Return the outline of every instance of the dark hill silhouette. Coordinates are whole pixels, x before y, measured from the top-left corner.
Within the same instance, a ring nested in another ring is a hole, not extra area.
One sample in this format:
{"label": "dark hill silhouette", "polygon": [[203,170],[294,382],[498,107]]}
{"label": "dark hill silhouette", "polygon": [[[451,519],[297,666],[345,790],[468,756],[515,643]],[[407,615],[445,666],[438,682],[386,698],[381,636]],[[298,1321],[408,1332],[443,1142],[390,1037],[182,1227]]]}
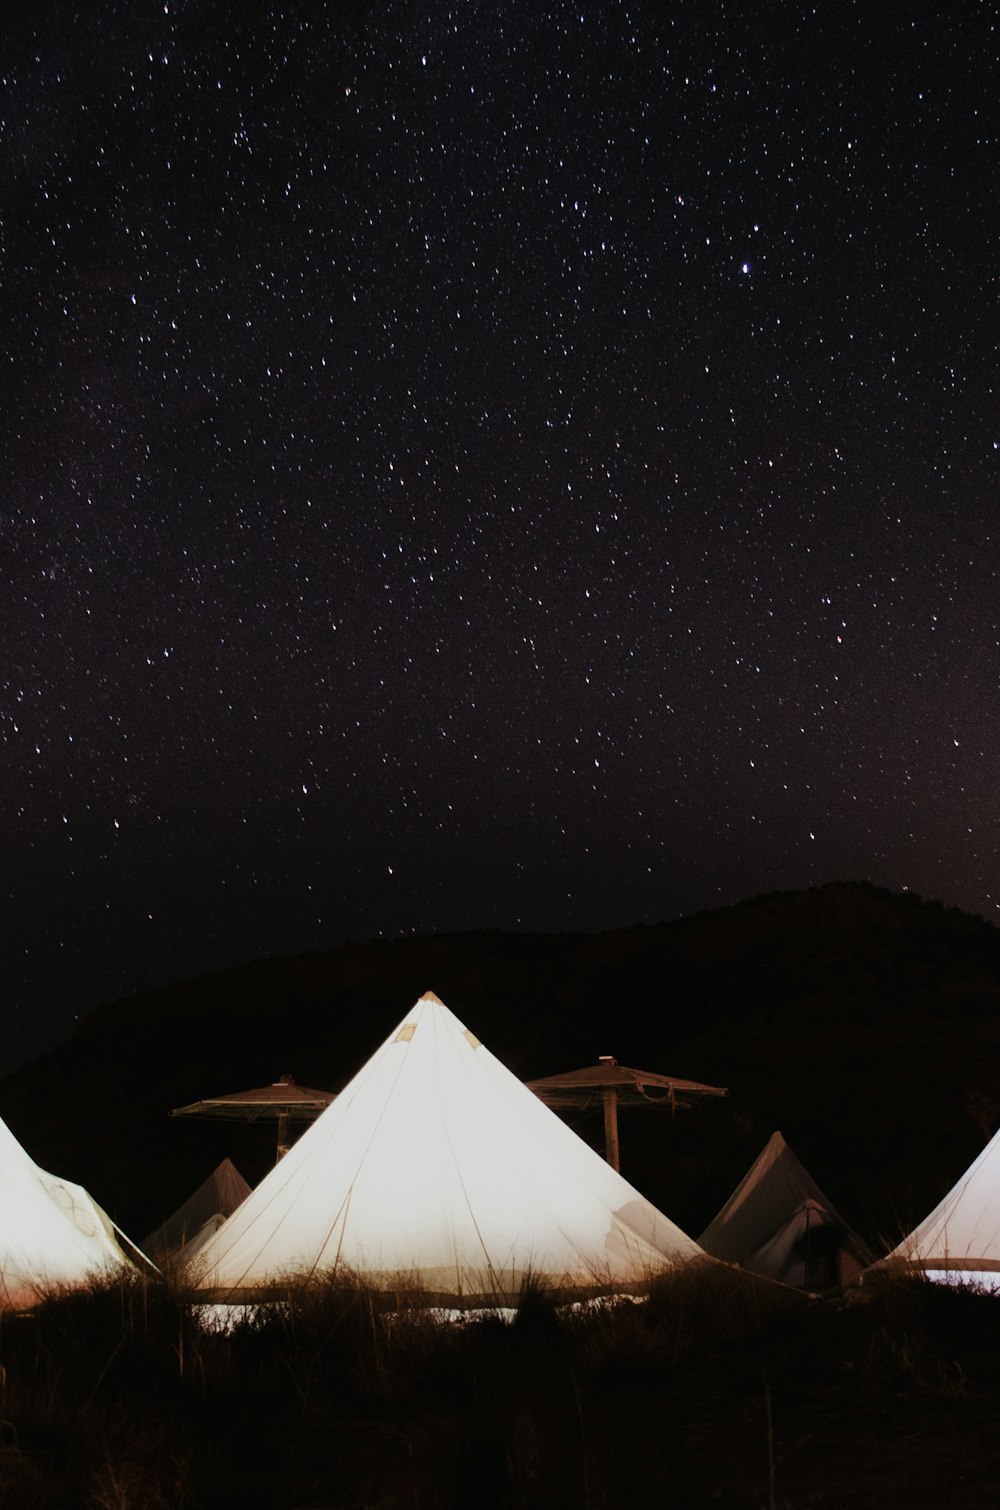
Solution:
{"label": "dark hill silhouette", "polygon": [[[168,1119],[167,1110],[211,1094],[263,1084],[288,1071],[306,1085],[339,1090],[423,990],[432,989],[523,1079],[581,1066],[608,1052],[628,1064],[729,1087],[730,1097],[676,1115],[655,1109],[622,1113],[622,1171],[687,1230],[699,1232],[730,1193],[775,1128],[781,1129],[837,1207],[877,1246],[926,1214],[1000,1123],[1000,932],[984,921],[934,903],[852,882],[803,892],[774,894],[676,922],[589,935],[463,934],[349,944],[322,954],[265,961],[110,1004],[87,1016],[73,1040],[0,1082],[0,1113],[39,1163],[84,1183],[132,1235],[154,1228],[228,1154],[253,1184],[273,1159],[274,1128]],[[599,1145],[600,1117],[587,1115],[574,1125]]]}

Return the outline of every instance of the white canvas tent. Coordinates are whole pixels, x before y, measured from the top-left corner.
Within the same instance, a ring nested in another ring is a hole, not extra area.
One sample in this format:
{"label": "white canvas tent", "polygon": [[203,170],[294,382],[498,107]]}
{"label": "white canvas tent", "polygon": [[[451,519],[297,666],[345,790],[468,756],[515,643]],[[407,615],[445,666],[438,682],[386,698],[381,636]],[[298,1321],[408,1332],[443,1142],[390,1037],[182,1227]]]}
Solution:
{"label": "white canvas tent", "polygon": [[898,1262],[923,1272],[930,1278],[944,1282],[971,1284],[991,1290],[1000,1289],[1000,1135],[998,1131],[940,1203],[881,1263]]}
{"label": "white canvas tent", "polygon": [[230,1159],[226,1158],[180,1207],[143,1241],[143,1250],[156,1263],[189,1260],[200,1250],[249,1194],[251,1188]]}
{"label": "white canvas tent", "polygon": [[495,1058],[431,992],[426,995],[191,1263],[192,1278],[203,1287],[229,1299],[283,1277],[349,1271],[380,1287],[411,1285],[437,1295],[496,1298],[516,1294],[529,1274],[556,1285],[637,1285],[649,1273],[702,1254],[697,1245],[635,1190]]}
{"label": "white canvas tent", "polygon": [[35,1305],[50,1291],[76,1286],[132,1265],[116,1241],[113,1224],[82,1187],[50,1174],[37,1166],[0,1118],[0,1309],[22,1309]]}
{"label": "white canvas tent", "polygon": [[861,1273],[872,1257],[857,1234],[849,1227],[795,1155],[780,1132],[775,1132],[743,1180],[698,1240],[710,1255],[798,1288],[822,1290],[849,1283]]}

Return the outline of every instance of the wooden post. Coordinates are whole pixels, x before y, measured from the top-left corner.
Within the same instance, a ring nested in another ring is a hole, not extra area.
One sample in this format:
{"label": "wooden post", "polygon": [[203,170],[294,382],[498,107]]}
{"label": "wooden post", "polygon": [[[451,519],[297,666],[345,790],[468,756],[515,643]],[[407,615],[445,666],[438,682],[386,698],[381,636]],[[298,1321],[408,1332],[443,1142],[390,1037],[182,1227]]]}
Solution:
{"label": "wooden post", "polygon": [[290,1145],[290,1117],[288,1112],[282,1111],[278,1113],[278,1130],[276,1163],[280,1161],[287,1152]]}
{"label": "wooden post", "polygon": [[606,1088],[603,1092],[603,1099],[606,1160],[616,1172],[620,1170],[617,1110],[617,1094],[614,1088]]}

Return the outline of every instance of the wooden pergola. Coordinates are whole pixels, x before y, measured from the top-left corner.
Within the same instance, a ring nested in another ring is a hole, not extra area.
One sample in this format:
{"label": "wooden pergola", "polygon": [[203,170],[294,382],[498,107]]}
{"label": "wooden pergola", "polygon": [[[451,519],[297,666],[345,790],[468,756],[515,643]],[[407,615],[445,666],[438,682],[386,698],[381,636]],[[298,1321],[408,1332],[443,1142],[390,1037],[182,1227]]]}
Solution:
{"label": "wooden pergola", "polygon": [[599,1104],[603,1105],[606,1161],[619,1171],[618,1106],[669,1106],[672,1113],[679,1107],[690,1107],[695,1101],[708,1097],[720,1097],[728,1095],[727,1089],[620,1065],[614,1056],[602,1056],[595,1065],[526,1082],[529,1088],[549,1107],[586,1109]]}

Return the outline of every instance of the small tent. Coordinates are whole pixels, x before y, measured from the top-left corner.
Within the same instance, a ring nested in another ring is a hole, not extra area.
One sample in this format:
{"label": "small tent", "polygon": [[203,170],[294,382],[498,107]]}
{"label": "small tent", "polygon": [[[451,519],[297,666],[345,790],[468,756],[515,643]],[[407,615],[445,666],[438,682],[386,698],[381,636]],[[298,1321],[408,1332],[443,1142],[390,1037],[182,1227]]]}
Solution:
{"label": "small tent", "polygon": [[226,1158],[183,1204],[159,1227],[146,1238],[142,1245],[144,1251],[156,1263],[175,1262],[192,1258],[250,1193],[250,1187],[230,1159]]}
{"label": "small tent", "polygon": [[0,1309],[22,1309],[35,1305],[49,1292],[81,1285],[132,1265],[117,1242],[111,1221],[81,1186],[55,1176],[38,1167],[0,1118]]}
{"label": "small tent", "polygon": [[881,1263],[898,1262],[923,1272],[937,1281],[969,1284],[992,1290],[1000,1289],[1000,1136],[998,1132],[934,1209]]}
{"label": "small tent", "polygon": [[776,1131],[735,1191],[699,1239],[700,1245],[711,1255],[783,1283],[810,1290],[823,1290],[851,1282],[871,1260],[864,1243],[842,1218],[795,1155],[780,1132]]}
{"label": "small tent", "polygon": [[432,992],[423,996],[367,1063],[190,1263],[194,1281],[226,1299],[286,1277],[348,1272],[378,1287],[409,1286],[440,1296],[494,1299],[517,1294],[529,1275],[558,1286],[635,1285],[654,1271],[702,1255],[696,1244],[646,1200],[501,1064]]}

